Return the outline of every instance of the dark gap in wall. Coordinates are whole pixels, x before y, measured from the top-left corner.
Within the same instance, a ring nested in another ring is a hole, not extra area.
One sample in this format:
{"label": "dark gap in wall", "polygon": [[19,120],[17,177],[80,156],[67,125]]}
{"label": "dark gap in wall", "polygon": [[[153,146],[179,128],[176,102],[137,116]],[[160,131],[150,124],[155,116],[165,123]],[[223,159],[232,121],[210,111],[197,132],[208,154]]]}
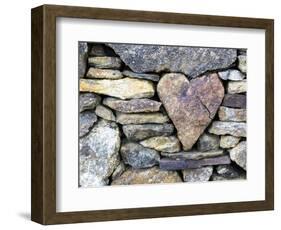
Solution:
{"label": "dark gap in wall", "polygon": [[112,181],[113,181],[112,176],[113,172],[108,178],[108,185],[111,185]]}
{"label": "dark gap in wall", "polygon": [[246,171],[233,161],[232,160],[231,165],[240,173],[238,174],[242,174],[242,173],[246,174]]}
{"label": "dark gap in wall", "polygon": [[89,56],[92,57],[104,56],[115,57],[119,57],[114,51],[112,48],[103,43],[90,43]]}
{"label": "dark gap in wall", "polygon": [[181,178],[184,183],[184,178],[182,170],[177,170],[177,172]]}

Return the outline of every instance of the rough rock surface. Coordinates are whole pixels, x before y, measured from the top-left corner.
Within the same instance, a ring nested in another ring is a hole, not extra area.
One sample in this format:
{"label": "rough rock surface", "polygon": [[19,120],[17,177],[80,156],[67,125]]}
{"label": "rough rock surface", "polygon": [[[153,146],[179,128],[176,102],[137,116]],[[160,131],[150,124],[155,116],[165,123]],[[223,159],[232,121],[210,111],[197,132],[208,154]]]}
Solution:
{"label": "rough rock surface", "polygon": [[243,172],[232,165],[220,165],[216,167],[216,171],[218,175],[223,176],[225,178],[235,178],[239,177],[242,173]]}
{"label": "rough rock surface", "polygon": [[145,80],[136,79],[128,78],[122,78],[124,79],[112,80],[106,80],[108,79],[99,80],[81,79],[80,82],[80,92],[92,92],[111,96],[116,97],[121,99],[144,98],[148,97],[148,98],[153,96],[155,92],[154,87],[152,82]]}
{"label": "rough rock surface", "polygon": [[246,173],[242,173],[237,177],[232,178],[228,177],[225,177],[214,172],[212,176],[211,177],[211,181],[218,181],[233,180],[245,180],[246,178]]}
{"label": "rough rock surface", "polygon": [[238,67],[240,70],[241,71],[244,73],[248,72],[247,71],[247,59],[246,55],[239,55],[238,58]]}
{"label": "rough rock surface", "polygon": [[126,70],[122,72],[124,76],[130,77],[132,78],[136,78],[145,79],[157,82],[158,80],[159,82],[160,76],[156,74],[149,74],[141,73],[137,73],[127,70]]}
{"label": "rough rock surface", "polygon": [[106,56],[102,57],[89,57],[88,60],[88,64],[93,67],[97,68],[106,69],[120,69],[122,65],[122,61],[117,57],[109,57]]}
{"label": "rough rock surface", "polygon": [[129,140],[138,141],[155,136],[168,136],[172,134],[174,130],[174,126],[171,124],[166,123],[164,124],[150,124],[130,125],[124,125],[122,128],[125,135]]}
{"label": "rough rock surface", "polygon": [[219,136],[211,134],[205,133],[199,137],[197,144],[197,147],[199,151],[207,151],[217,149],[219,148],[219,143],[220,139]]}
{"label": "rough rock surface", "polygon": [[80,113],[80,117],[79,121],[80,123],[79,136],[81,137],[87,134],[90,130],[94,124],[97,120],[97,118],[96,114],[91,111],[87,111]]}
{"label": "rough rock surface", "polygon": [[245,77],[245,75],[238,70],[234,69],[229,69],[224,71],[218,72],[219,77],[224,80],[228,80],[237,81],[243,80]]}
{"label": "rough rock surface", "polygon": [[166,136],[159,136],[155,137],[152,137],[148,139],[142,141],[139,143],[145,147],[151,148],[156,150],[159,151],[170,152],[168,153],[176,152],[180,151],[180,144],[179,139],[174,136],[164,137]]}
{"label": "rough rock surface", "polygon": [[160,72],[164,71],[169,72],[181,72],[193,78],[209,70],[214,70],[220,68],[225,68],[231,65],[237,59],[237,53],[236,49],[212,48],[183,47],[177,46],[140,45],[130,44],[109,44],[125,63],[127,65],[135,72],[143,73],[148,72]]}
{"label": "rough rock surface", "polygon": [[227,134],[238,137],[245,137],[247,136],[246,131],[247,131],[247,127],[246,123],[242,122],[232,122],[218,121],[214,121],[213,123],[212,121],[211,127],[207,130],[211,133],[218,135],[227,135]]}
{"label": "rough rock surface", "polygon": [[218,117],[219,115],[219,120],[224,121],[246,121],[247,110],[245,109],[241,109],[231,108],[222,106],[219,108]]}
{"label": "rough rock surface", "polygon": [[87,78],[104,79],[119,79],[123,78],[123,77],[122,73],[118,70],[102,69],[94,68],[90,67],[86,75]]}
{"label": "rough rock surface", "polygon": [[104,107],[106,106],[98,105],[95,110],[96,115],[106,120],[114,121],[116,120],[115,116],[112,111],[108,108]]}
{"label": "rough rock surface", "polygon": [[143,169],[135,169],[131,168],[125,171],[121,176],[116,179],[112,181],[112,185],[124,185],[139,184],[143,184],[164,183],[173,183],[182,182],[181,178],[177,172],[167,171],[160,170],[158,167],[151,167],[153,168]]}
{"label": "rough rock surface", "polygon": [[221,149],[217,149],[219,150],[214,150],[202,152],[197,150],[193,150],[185,152],[184,151],[173,153],[161,152],[161,155],[165,157],[176,159],[182,159],[197,160],[205,158],[215,157],[224,155],[224,151]]}
{"label": "rough rock surface", "polygon": [[157,164],[158,164],[159,160],[160,160],[160,156],[158,152],[152,149],[144,147],[137,143],[130,142],[122,144],[120,151],[123,160],[125,164],[128,164],[134,168],[146,168],[151,167]]}
{"label": "rough rock surface", "polygon": [[135,124],[154,123],[164,123],[169,121],[169,117],[168,116],[158,112],[156,113],[134,113],[136,114],[130,113],[132,114],[127,113],[123,113],[117,112],[116,115],[116,121],[121,124],[125,125],[126,124]]}
{"label": "rough rock surface", "polygon": [[236,146],[239,142],[241,138],[240,137],[236,137],[228,135],[224,135],[226,136],[221,136],[220,141],[220,147],[223,148],[232,148]]}
{"label": "rough rock surface", "polygon": [[[102,174],[107,174],[105,173],[104,172],[104,170],[106,166],[102,161],[101,159],[97,159],[91,156],[80,155],[79,166],[80,175],[79,176],[79,186],[84,187],[96,187],[103,186],[107,185],[109,181],[107,176],[99,176],[100,172],[103,172]],[[96,170],[100,163],[103,163],[103,169],[99,170]]]}
{"label": "rough rock surface", "polygon": [[224,96],[224,88],[217,75],[218,74],[210,74],[194,79],[189,82],[183,74],[165,74],[160,80],[157,86],[157,90],[159,97],[176,128],[178,137],[183,145],[184,150],[190,150],[194,144],[214,117],[221,103]]}
{"label": "rough rock surface", "polygon": [[243,93],[247,91],[247,81],[245,80],[241,80],[243,81],[229,81],[227,87],[227,93],[232,94],[236,94]]}
{"label": "rough rock surface", "polygon": [[154,100],[148,99],[141,99],[121,100],[119,99],[108,97],[103,100],[103,104],[117,111],[127,113],[131,113],[150,112],[155,112],[159,111],[161,104],[160,102]]}
{"label": "rough rock surface", "polygon": [[226,94],[224,97],[222,104],[223,106],[237,108],[241,108],[245,109],[246,107],[246,95],[236,94]]}
{"label": "rough rock surface", "polygon": [[121,175],[126,169],[126,167],[124,163],[122,162],[124,161],[120,161],[119,165],[118,165],[114,171],[111,176],[111,179],[114,180],[120,176],[121,176]]}
{"label": "rough rock surface", "polygon": [[247,148],[246,150],[247,146],[246,141],[241,141],[240,143],[233,148],[229,150],[231,160],[235,161],[237,164],[245,170],[246,170],[247,158],[246,154]]}
{"label": "rough rock surface", "polygon": [[101,97],[95,94],[91,93],[83,93],[79,95],[79,108],[80,112],[81,112],[85,110],[90,110],[95,108],[101,101]]}
{"label": "rough rock surface", "polygon": [[207,166],[205,167],[194,169],[187,169],[182,171],[183,176],[183,180],[186,182],[204,182],[209,181],[210,178],[213,172],[213,167],[211,166]]}
{"label": "rough rock surface", "polygon": [[78,45],[78,53],[79,51],[78,57],[79,55],[78,62],[78,72],[79,78],[83,78],[86,72],[87,65],[87,61],[86,61],[88,57],[88,46],[87,42],[79,42]]}
{"label": "rough rock surface", "polygon": [[88,135],[80,139],[80,186],[85,187],[101,186],[108,183],[108,178],[113,172],[118,165],[120,160],[118,152],[120,147],[120,132],[118,127],[115,122],[111,122],[104,120],[100,120],[93,128]]}

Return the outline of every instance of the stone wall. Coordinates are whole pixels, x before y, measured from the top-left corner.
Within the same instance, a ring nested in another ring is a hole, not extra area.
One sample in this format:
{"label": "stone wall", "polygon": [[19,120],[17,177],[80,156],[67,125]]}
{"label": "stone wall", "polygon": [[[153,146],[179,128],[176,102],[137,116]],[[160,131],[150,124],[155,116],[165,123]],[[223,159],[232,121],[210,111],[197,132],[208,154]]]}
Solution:
{"label": "stone wall", "polygon": [[79,186],[84,187],[90,187],[110,185],[116,185],[187,182],[200,182],[226,180],[246,179],[246,80],[246,50],[240,49],[184,47],[172,46],[118,44],[104,44],[79,42],[80,114],[80,149],[79,153],[80,163],[80,177]]}

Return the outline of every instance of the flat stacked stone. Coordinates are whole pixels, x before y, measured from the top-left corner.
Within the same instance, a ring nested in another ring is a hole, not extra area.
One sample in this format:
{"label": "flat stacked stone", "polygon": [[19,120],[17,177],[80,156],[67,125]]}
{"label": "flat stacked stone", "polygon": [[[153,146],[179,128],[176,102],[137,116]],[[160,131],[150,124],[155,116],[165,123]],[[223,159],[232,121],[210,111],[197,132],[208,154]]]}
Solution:
{"label": "flat stacked stone", "polygon": [[122,100],[115,98],[110,97],[106,97],[103,101],[103,104],[117,111],[125,113],[132,113],[151,112],[155,112],[159,111],[160,107],[162,103],[154,100],[143,98],[145,99],[136,99],[126,100]]}
{"label": "flat stacked stone", "polygon": [[148,98],[154,96],[155,91],[154,89],[154,85],[149,81],[137,79],[127,78],[117,79],[119,80],[100,79],[97,80],[83,79],[80,80],[80,92],[89,92],[116,97],[121,99],[144,98]]}
{"label": "flat stacked stone", "polygon": [[151,167],[153,168],[143,169],[138,169],[130,168],[124,172],[121,176],[112,181],[112,185],[124,185],[141,184],[145,184],[164,183],[177,183],[182,182],[182,180],[178,173],[174,171],[175,172],[169,171],[164,171],[162,170],[157,167]]}

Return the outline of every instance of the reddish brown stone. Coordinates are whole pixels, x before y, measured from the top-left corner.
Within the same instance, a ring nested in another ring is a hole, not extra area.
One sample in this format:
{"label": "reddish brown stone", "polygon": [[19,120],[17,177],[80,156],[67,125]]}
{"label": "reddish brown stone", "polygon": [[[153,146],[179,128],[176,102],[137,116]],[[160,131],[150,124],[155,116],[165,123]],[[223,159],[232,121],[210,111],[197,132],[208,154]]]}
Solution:
{"label": "reddish brown stone", "polygon": [[158,83],[157,90],[159,97],[176,128],[178,137],[183,145],[184,150],[190,150],[194,144],[203,132],[215,115],[221,103],[224,96],[224,88],[217,74],[211,74],[196,78],[189,82],[185,75],[181,74],[172,73],[164,75]]}

